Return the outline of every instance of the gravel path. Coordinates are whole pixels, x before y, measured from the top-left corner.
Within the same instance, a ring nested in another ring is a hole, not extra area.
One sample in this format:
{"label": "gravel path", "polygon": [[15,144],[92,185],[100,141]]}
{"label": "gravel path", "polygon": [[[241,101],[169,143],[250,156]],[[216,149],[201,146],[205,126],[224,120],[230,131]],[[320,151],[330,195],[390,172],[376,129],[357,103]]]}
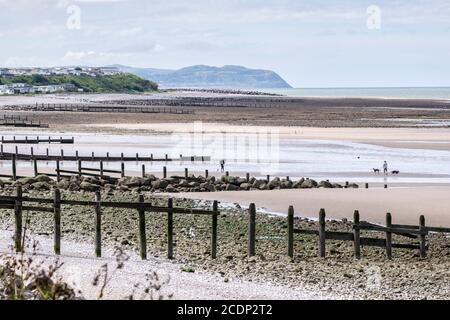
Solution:
{"label": "gravel path", "polygon": [[[323,297],[305,291],[300,288],[295,290],[291,288],[267,283],[248,282],[236,279],[230,279],[217,275],[196,271],[192,273],[182,271],[183,264],[173,263],[161,258],[150,258],[146,261],[142,261],[133,252],[127,252],[131,257],[125,264],[125,269],[117,270],[105,293],[105,299],[123,299],[129,296],[132,292],[135,284],[144,282],[148,272],[156,271],[162,281],[169,279],[169,283],[162,288],[161,295],[173,295],[173,299],[234,299],[238,300],[269,299],[283,300],[296,299],[322,299]],[[107,263],[112,273],[115,268],[116,264],[112,249],[104,250],[102,259],[93,258],[94,254],[93,246],[85,243],[62,241],[62,254],[59,261],[65,263],[60,271],[64,279],[82,292],[83,296],[88,299],[96,299],[100,288],[92,286],[92,281],[101,266]],[[36,262],[45,260],[49,265],[55,261],[55,257],[52,253],[52,239],[40,236],[32,237],[39,242],[39,250],[35,260]],[[1,230],[0,235],[0,254],[10,253],[10,247],[12,243],[12,232]],[[135,298],[139,298],[139,294],[135,294]]]}

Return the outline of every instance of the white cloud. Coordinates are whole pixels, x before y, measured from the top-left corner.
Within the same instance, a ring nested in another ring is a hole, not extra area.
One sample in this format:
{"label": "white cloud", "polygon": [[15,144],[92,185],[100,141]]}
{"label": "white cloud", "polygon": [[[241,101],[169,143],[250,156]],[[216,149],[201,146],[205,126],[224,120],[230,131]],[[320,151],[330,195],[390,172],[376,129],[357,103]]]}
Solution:
{"label": "white cloud", "polygon": [[135,28],[124,29],[120,31],[119,30],[119,35],[124,36],[131,36],[136,35],[143,32],[143,28],[141,27],[133,27]]}

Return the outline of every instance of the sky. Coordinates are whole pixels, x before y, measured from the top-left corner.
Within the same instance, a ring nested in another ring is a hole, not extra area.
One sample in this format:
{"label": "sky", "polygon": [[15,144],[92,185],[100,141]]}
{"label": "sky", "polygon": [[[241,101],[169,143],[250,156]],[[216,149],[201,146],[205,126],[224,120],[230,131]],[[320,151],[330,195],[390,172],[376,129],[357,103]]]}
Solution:
{"label": "sky", "polygon": [[450,0],[370,0],[310,0],[115,0],[0,0],[0,67],[81,65],[98,66],[114,64],[167,69],[174,69],[200,64],[217,66],[230,65],[241,65],[251,68],[274,70],[293,86],[305,88],[322,87],[398,87],[421,86],[450,86]]}

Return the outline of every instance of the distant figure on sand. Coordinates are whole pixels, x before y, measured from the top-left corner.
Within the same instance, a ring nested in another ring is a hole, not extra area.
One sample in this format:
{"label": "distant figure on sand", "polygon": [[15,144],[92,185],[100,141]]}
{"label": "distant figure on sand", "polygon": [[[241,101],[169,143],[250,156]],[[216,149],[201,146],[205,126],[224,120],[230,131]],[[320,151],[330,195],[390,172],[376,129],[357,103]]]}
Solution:
{"label": "distant figure on sand", "polygon": [[224,172],[225,170],[225,160],[221,160],[220,162],[221,172]]}
{"label": "distant figure on sand", "polygon": [[384,161],[383,167],[384,173],[384,174],[388,174],[388,165],[387,161]]}

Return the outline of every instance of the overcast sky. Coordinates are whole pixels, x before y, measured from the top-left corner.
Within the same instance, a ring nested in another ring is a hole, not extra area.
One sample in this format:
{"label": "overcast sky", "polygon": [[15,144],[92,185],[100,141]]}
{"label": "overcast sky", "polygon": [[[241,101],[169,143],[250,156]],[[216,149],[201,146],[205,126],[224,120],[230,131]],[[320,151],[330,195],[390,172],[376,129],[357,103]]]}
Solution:
{"label": "overcast sky", "polygon": [[[167,68],[173,69],[198,64],[221,66],[230,64],[274,70],[296,87],[450,86],[450,0],[389,0],[339,0],[335,1],[321,0],[302,1],[298,0],[51,0],[0,0],[0,66],[104,65],[117,63],[140,67]],[[380,21],[376,11],[368,10],[371,5],[377,5],[381,9]]]}

